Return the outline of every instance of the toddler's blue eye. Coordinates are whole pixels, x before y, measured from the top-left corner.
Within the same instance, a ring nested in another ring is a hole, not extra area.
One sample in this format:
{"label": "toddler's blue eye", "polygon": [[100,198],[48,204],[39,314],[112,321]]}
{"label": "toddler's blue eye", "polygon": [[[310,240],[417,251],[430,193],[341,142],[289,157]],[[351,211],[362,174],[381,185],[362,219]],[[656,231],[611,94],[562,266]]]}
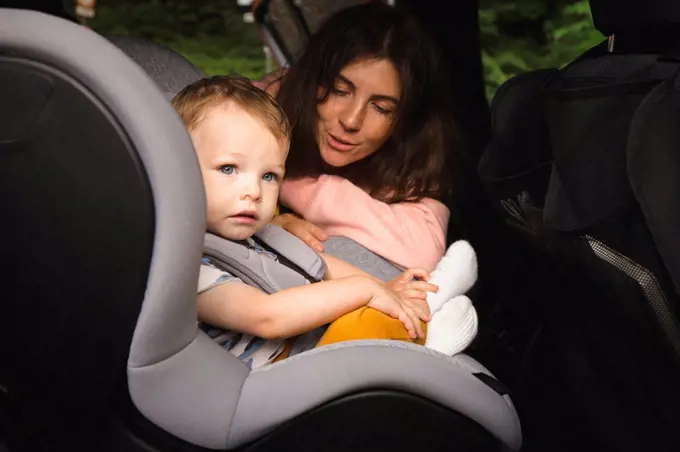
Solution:
{"label": "toddler's blue eye", "polygon": [[221,172],[227,175],[229,175],[233,174],[235,170],[235,166],[233,165],[225,165],[220,168],[220,170]]}
{"label": "toddler's blue eye", "polygon": [[263,175],[262,179],[267,182],[271,182],[276,181],[277,177],[274,173],[267,173]]}

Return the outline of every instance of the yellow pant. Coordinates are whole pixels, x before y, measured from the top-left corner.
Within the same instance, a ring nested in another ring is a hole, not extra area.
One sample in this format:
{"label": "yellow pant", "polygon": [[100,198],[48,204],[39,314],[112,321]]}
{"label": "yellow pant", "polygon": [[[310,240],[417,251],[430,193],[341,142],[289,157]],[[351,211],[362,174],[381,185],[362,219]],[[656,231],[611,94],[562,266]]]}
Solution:
{"label": "yellow pant", "polygon": [[[379,311],[368,307],[362,307],[343,316],[331,323],[316,347],[344,341],[366,339],[380,339],[399,340],[424,345],[425,338],[411,339],[404,325],[401,321],[394,319]],[[290,341],[283,353],[274,360],[279,361],[288,357],[292,341]],[[427,324],[421,321],[423,331],[427,333]]]}

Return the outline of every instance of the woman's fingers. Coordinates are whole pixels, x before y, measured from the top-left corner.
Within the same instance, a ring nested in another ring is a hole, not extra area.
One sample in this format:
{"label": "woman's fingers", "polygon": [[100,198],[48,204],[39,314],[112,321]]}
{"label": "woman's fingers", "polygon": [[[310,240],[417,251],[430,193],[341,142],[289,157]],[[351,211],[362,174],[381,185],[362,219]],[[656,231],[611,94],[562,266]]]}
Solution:
{"label": "woman's fingers", "polygon": [[300,233],[306,238],[302,240],[309,246],[318,252],[323,252],[325,248],[322,242],[328,238],[326,233],[322,229],[311,223],[304,220],[298,220],[302,223],[299,224],[301,228],[305,231]]}
{"label": "woman's fingers", "polygon": [[318,252],[324,251],[324,247],[322,242],[306,228],[303,225],[302,227],[298,226],[293,230],[288,230],[302,240],[306,244],[313,249]]}
{"label": "woman's fingers", "polygon": [[271,222],[286,230],[297,237],[313,249],[319,252],[324,251],[323,241],[327,240],[328,236],[322,229],[311,223],[303,219],[291,214],[282,214],[275,217]]}
{"label": "woman's fingers", "polygon": [[310,233],[320,241],[325,241],[329,238],[328,237],[327,233],[322,229],[312,223],[308,222],[305,220],[300,220],[306,222],[306,226]]}

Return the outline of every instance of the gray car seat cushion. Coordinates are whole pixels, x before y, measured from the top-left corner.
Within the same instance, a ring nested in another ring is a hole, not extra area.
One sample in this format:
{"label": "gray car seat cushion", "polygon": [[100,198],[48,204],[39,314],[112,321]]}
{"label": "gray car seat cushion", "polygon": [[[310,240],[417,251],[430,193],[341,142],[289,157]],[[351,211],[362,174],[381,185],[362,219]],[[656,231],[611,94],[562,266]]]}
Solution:
{"label": "gray car seat cushion", "polygon": [[340,396],[362,390],[376,388],[402,390],[434,400],[467,416],[481,425],[506,444],[518,448],[521,443],[521,430],[515,410],[508,397],[500,395],[472,374],[476,372],[491,373],[472,359],[463,355],[448,357],[421,346],[403,342],[402,341],[353,341],[330,345],[309,351],[251,372],[244,384],[228,438],[227,448],[234,448],[259,437],[285,421]]}
{"label": "gray car seat cushion", "polygon": [[225,449],[228,430],[239,399],[241,385],[249,373],[249,367],[231,355],[206,335],[201,332],[189,346],[164,361],[152,365],[140,367],[130,367],[128,371],[128,382],[130,393],[136,395],[136,404],[146,417],[165,430],[183,439],[204,447],[215,449]]}
{"label": "gray car seat cushion", "polygon": [[129,56],[134,61],[145,70],[148,75],[154,80],[166,97],[170,99],[186,86],[205,77],[205,73],[179,53],[158,43],[133,36],[114,36],[110,35],[105,37]]}

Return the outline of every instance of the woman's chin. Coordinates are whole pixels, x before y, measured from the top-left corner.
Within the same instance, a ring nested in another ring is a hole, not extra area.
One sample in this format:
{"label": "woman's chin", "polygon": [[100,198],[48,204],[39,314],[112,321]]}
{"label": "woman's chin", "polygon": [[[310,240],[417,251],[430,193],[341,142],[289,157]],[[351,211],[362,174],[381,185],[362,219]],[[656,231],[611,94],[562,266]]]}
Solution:
{"label": "woman's chin", "polygon": [[352,158],[351,154],[333,149],[329,147],[325,147],[320,150],[320,155],[325,164],[331,167],[340,168],[348,165],[354,162],[356,159]]}

